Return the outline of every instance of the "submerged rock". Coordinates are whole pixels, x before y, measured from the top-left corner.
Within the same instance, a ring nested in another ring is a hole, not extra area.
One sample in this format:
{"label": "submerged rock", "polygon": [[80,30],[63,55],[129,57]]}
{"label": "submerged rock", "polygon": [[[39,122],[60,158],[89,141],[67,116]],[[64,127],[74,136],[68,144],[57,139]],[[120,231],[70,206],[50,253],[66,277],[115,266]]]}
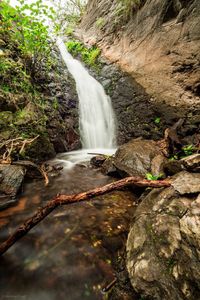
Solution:
{"label": "submerged rock", "polygon": [[127,266],[131,282],[135,290],[143,296],[151,299],[164,300],[175,299],[180,300],[191,299],[199,299],[200,291],[200,266],[199,262],[200,256],[200,196],[182,196],[175,191],[173,187],[165,189],[155,189],[146,196],[136,210],[128,238],[127,245]]}
{"label": "submerged rock", "polygon": [[98,168],[102,166],[106,159],[106,156],[104,155],[97,155],[99,156],[95,156],[91,158],[90,163],[91,165]]}
{"label": "submerged rock", "polygon": [[164,157],[161,152],[156,142],[151,140],[134,139],[128,143],[121,146],[117,151],[114,160],[114,164],[121,174],[132,176],[145,176],[145,174],[151,172],[155,175],[159,175],[160,173],[164,173],[163,168]]}

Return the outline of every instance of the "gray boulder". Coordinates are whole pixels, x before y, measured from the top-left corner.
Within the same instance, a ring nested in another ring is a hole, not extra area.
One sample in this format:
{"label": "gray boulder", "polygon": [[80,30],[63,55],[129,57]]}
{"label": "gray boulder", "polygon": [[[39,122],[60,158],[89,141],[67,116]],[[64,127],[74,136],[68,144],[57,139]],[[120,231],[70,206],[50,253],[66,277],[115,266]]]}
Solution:
{"label": "gray boulder", "polygon": [[163,300],[167,300],[171,299],[176,300],[189,300],[200,299],[200,229],[200,196],[189,195],[190,197],[182,196],[175,191],[173,187],[165,189],[154,189],[146,196],[138,207],[135,213],[133,223],[130,230],[127,242],[127,266],[131,282],[134,289],[143,296],[149,299]]}
{"label": "gray boulder", "polygon": [[142,176],[144,177],[146,173],[151,173],[154,175],[158,175],[164,172],[163,167],[166,159],[161,152],[156,142],[151,140],[134,139],[128,143],[121,146],[116,152],[114,160],[114,164],[121,174],[132,176]]}
{"label": "gray boulder", "polygon": [[0,209],[4,208],[13,203],[16,196],[22,184],[26,171],[25,167],[24,166],[14,165],[0,164]]}

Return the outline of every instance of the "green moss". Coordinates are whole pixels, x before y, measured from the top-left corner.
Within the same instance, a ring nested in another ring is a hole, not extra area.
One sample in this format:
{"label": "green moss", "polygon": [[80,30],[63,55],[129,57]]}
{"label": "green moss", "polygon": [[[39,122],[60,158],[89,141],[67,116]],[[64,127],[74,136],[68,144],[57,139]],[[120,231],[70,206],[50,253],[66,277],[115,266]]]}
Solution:
{"label": "green moss", "polygon": [[52,105],[55,110],[58,110],[59,104],[57,99],[54,99],[53,104]]}
{"label": "green moss", "polygon": [[25,108],[21,109],[20,109],[16,112],[15,116],[15,120],[14,124],[16,125],[20,125],[25,124],[31,121],[34,116],[34,113],[29,111]]}
{"label": "green moss", "polygon": [[31,93],[33,92],[33,88],[32,84],[30,80],[30,75],[28,75],[25,69],[23,64],[21,60],[16,61],[14,60],[10,57],[0,57],[0,89],[4,91],[5,92],[20,92]]}
{"label": "green moss", "polygon": [[0,128],[2,128],[6,127],[11,124],[12,124],[13,118],[13,116],[12,112],[8,111],[2,111],[4,112],[0,112]]}

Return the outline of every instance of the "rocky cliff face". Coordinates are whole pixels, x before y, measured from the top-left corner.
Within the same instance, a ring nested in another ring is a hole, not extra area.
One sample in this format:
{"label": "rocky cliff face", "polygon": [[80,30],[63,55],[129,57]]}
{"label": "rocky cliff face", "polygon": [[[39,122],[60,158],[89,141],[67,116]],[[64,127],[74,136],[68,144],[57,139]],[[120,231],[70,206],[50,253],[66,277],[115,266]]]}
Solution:
{"label": "rocky cliff face", "polygon": [[151,95],[150,101],[159,104],[157,111],[161,116],[165,114],[165,109],[163,109],[163,104],[171,107],[172,111],[178,113],[179,117],[186,118],[186,122],[193,126],[188,131],[189,135],[198,130],[200,122],[199,114],[200,110],[200,56],[199,52],[200,44],[200,33],[199,29],[200,19],[200,2],[197,0],[149,0],[137,1],[138,5],[134,4],[136,1],[125,10],[124,6],[119,1],[101,0],[89,0],[87,8],[87,12],[83,18],[78,34],[86,43],[93,44],[97,43],[102,49],[104,54],[110,61],[118,63],[122,69],[129,73],[145,88],[147,93]]}

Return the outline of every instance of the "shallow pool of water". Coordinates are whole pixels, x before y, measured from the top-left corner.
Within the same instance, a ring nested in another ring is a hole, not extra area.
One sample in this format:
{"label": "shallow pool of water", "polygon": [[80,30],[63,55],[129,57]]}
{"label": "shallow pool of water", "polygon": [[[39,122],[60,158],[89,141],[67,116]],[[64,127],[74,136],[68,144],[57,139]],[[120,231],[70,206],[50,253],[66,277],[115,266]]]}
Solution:
{"label": "shallow pool of water", "polygon": [[[119,255],[123,252],[130,220],[133,208],[134,195],[129,191],[116,191],[89,201],[65,206],[58,208],[34,228],[23,238],[19,241],[1,258],[0,271],[0,286],[1,294],[0,299],[67,300],[79,300],[86,299],[90,300],[107,299],[102,292],[103,287],[111,282],[115,276],[111,263],[113,256]],[[32,215],[35,210],[58,193],[73,194],[107,184],[113,180],[96,170],[78,165],[70,169],[64,168],[59,176],[50,178],[50,184],[45,188],[43,180],[30,182],[25,184],[23,193],[16,205],[0,212],[0,241],[4,240],[25,220]]]}

